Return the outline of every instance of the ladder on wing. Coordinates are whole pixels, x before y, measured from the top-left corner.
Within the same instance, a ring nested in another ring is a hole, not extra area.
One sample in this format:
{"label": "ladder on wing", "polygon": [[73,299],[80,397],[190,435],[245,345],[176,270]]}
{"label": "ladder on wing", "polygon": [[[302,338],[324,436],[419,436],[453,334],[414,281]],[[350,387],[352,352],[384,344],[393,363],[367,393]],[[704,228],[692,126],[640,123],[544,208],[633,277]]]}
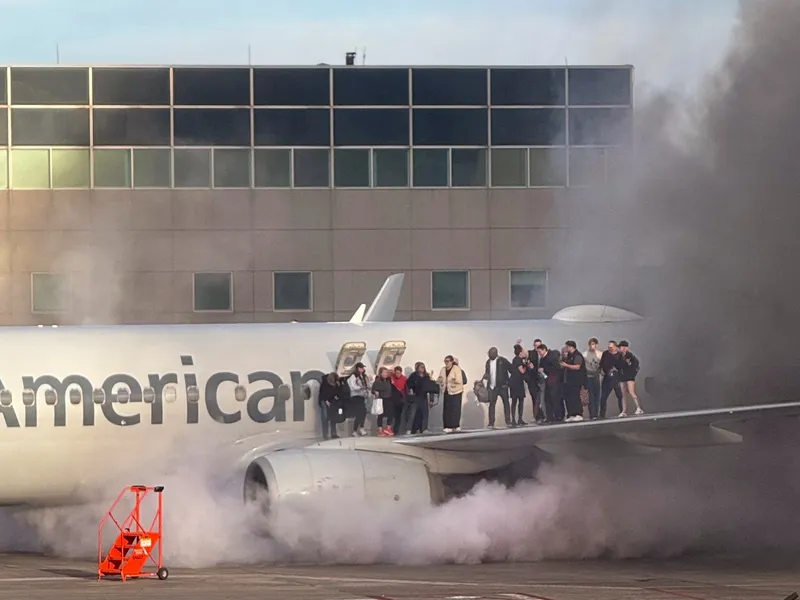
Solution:
{"label": "ladder on wing", "polygon": [[[161,581],[167,579],[168,571],[163,565],[162,528],[163,524],[162,505],[163,486],[151,487],[136,485],[124,488],[100,523],[98,530],[98,579],[107,576],[119,576],[123,582],[129,578],[157,576]],[[114,524],[118,532],[110,549],[104,558],[103,530],[110,521]],[[121,523],[114,515],[115,510],[123,499],[132,497],[134,506]],[[154,515],[148,528],[143,527],[142,511],[148,507],[152,508],[155,503]]]}

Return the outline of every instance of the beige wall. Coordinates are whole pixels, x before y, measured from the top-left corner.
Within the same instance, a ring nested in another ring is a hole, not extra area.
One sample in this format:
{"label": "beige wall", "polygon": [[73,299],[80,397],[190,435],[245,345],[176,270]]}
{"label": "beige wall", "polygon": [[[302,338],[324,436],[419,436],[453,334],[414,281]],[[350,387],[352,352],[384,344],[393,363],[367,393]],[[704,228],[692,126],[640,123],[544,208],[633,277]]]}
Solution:
{"label": "beige wall", "polygon": [[[622,273],[581,288],[565,262],[573,235],[590,236],[602,245],[603,231],[576,233],[587,221],[586,195],[572,190],[403,190],[290,190],[124,191],[0,191],[0,323],[165,322],[328,320],[349,318],[360,303],[370,301],[387,275],[403,270],[407,275],[397,317],[403,319],[462,319],[546,317],[566,304],[584,302],[621,303]],[[234,271],[234,313],[193,313],[192,308],[192,272],[209,270]],[[313,271],[314,313],[273,312],[272,273],[276,270]],[[31,314],[31,271],[70,272],[71,288],[70,311],[57,316]],[[431,270],[470,269],[471,311],[431,311]],[[509,310],[509,269],[534,269],[549,268],[548,306],[540,310]]]}

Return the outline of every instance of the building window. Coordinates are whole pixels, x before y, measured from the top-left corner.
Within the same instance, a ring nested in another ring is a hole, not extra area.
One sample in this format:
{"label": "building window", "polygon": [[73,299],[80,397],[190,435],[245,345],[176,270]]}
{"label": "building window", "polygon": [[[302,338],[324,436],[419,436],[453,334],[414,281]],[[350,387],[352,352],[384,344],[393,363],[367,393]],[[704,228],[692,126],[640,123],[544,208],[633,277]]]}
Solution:
{"label": "building window", "polygon": [[312,276],[310,272],[274,272],[273,278],[274,311],[312,311]]}
{"label": "building window", "polygon": [[171,188],[172,168],[171,149],[133,149],[133,183],[135,188]]}
{"label": "building window", "polygon": [[10,151],[11,164],[10,169],[10,185],[12,189],[50,189],[50,154],[48,149],[21,149],[15,148]]}
{"label": "building window", "polygon": [[510,308],[540,308],[546,306],[547,279],[547,271],[543,270],[529,271],[510,271]]}
{"label": "building window", "polygon": [[88,189],[90,185],[90,149],[51,149],[52,187],[56,189]]}
{"label": "building window", "polygon": [[174,184],[176,188],[211,188],[211,153],[210,149],[174,149]]}
{"label": "building window", "polygon": [[207,311],[233,311],[233,275],[229,272],[206,272],[194,274],[194,311],[198,312]]}
{"label": "building window", "polygon": [[292,155],[290,149],[256,149],[254,155],[254,184],[256,188],[286,188],[291,187],[292,167]]}
{"label": "building window", "polygon": [[67,275],[63,274],[49,273],[32,273],[31,286],[31,308],[33,313],[56,313],[66,311],[68,292],[68,282]]}
{"label": "building window", "polygon": [[94,188],[130,188],[132,183],[131,160],[131,149],[95,149],[93,154],[94,162]]}
{"label": "building window", "polygon": [[431,290],[431,304],[433,310],[462,310],[469,309],[470,300],[469,289],[469,271],[432,271]]}

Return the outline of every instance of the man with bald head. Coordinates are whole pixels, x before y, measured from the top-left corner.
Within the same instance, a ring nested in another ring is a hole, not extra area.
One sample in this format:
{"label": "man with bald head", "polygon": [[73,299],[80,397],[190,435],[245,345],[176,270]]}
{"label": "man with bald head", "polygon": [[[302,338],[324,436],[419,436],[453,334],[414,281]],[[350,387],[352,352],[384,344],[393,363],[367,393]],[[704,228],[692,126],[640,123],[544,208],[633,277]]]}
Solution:
{"label": "man with bald head", "polygon": [[488,359],[485,365],[485,371],[483,379],[486,383],[486,387],[488,391],[489,413],[489,428],[495,428],[496,405],[498,396],[502,399],[505,421],[507,427],[511,425],[511,415],[509,399],[509,383],[511,368],[511,364],[505,357],[499,356],[498,351],[496,347],[491,347],[488,352]]}

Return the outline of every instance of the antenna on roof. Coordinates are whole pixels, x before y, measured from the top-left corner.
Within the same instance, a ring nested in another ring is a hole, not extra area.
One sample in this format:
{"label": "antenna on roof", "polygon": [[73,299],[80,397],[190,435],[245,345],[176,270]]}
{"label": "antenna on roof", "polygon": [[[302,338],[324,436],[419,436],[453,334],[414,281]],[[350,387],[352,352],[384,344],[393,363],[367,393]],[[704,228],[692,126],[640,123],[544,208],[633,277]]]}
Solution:
{"label": "antenna on roof", "polygon": [[363,47],[362,50],[362,66],[365,65],[366,61],[366,47]]}
{"label": "antenna on roof", "polygon": [[60,64],[60,52],[59,45],[57,42],[56,47],[56,64]]}
{"label": "antenna on roof", "polygon": [[252,59],[251,48],[251,44],[248,44],[247,50],[248,62],[248,66],[252,66]]}

